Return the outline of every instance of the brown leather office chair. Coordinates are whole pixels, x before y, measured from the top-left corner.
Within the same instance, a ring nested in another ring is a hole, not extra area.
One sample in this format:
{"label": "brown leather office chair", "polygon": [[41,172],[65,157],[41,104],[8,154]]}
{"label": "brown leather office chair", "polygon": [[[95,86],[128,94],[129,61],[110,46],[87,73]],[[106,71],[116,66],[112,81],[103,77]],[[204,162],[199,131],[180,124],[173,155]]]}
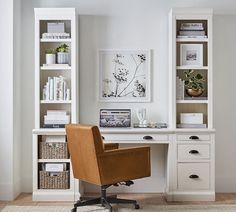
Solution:
{"label": "brown leather office chair", "polygon": [[139,205],[135,200],[119,199],[114,196],[106,196],[106,189],[112,185],[117,185],[121,184],[130,185],[134,183],[131,180],[150,176],[150,147],[139,147],[118,149],[118,144],[103,144],[100,132],[97,126],[91,126],[75,124],[66,125],[66,131],[69,151],[71,159],[74,177],[80,180],[97,185],[101,187],[101,196],[98,198],[85,198],[81,197],[74,205],[72,212],[75,212],[79,206],[91,205],[96,204],[101,204],[107,208],[112,211],[111,203],[134,204],[135,208],[139,210]]}

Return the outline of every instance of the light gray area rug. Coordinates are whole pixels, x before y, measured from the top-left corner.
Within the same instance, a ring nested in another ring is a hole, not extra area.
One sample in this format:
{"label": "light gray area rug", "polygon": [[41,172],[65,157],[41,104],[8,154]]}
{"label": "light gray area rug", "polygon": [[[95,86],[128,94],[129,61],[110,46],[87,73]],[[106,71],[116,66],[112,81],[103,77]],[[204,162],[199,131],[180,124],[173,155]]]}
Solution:
{"label": "light gray area rug", "polygon": [[[138,210],[137,210],[120,206],[116,209],[113,210],[116,212],[168,212],[236,212],[236,205],[182,205],[160,205],[162,206],[154,205],[144,205]],[[70,212],[72,208],[73,207],[67,206],[5,206],[7,207],[3,208],[2,212]],[[103,207],[93,206],[84,206],[86,207],[81,207],[77,209],[77,212],[108,212],[108,210],[101,208]]]}

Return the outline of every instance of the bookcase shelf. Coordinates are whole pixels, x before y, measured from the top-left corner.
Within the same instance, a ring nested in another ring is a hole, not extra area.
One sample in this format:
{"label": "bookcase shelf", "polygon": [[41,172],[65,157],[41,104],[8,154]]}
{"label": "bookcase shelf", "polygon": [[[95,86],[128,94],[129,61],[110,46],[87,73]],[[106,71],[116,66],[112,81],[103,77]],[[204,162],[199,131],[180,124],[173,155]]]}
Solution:
{"label": "bookcase shelf", "polygon": [[53,66],[42,66],[41,65],[40,70],[71,70],[71,66],[63,66],[65,67],[61,66],[55,66],[51,65]]}
{"label": "bookcase shelf", "polygon": [[45,162],[54,163],[70,163],[70,159],[38,159],[38,162],[41,163],[47,163]]}
{"label": "bookcase shelf", "polygon": [[208,42],[208,38],[176,38],[176,42]]}
{"label": "bookcase shelf", "polygon": [[[43,128],[44,124],[50,123],[56,123],[61,120],[66,123],[70,122],[78,123],[78,104],[77,85],[78,81],[77,46],[77,23],[76,12],[74,8],[36,8],[35,11],[35,128],[33,131],[33,200],[40,201],[55,201],[66,200],[71,201],[80,197],[79,190],[79,182],[73,178],[73,174],[70,159],[65,159],[64,155],[67,150],[67,145],[60,145],[61,142],[67,142],[65,128]],[[68,64],[50,64],[44,65],[46,61],[45,49],[56,48],[65,42],[69,47],[69,59]],[[44,171],[45,165],[51,163],[56,166],[63,164],[63,174],[61,171],[60,175],[65,182],[65,189],[56,189],[47,184],[40,185],[46,181],[53,174],[53,170],[49,173]],[[71,37],[67,39],[42,39],[42,33],[48,33],[48,23],[63,23],[65,30]],[[51,112],[51,119],[46,119],[45,115],[48,115],[49,111]],[[49,146],[42,142],[44,142],[51,143]],[[48,158],[56,158],[54,159],[46,159]],[[41,158],[44,154],[43,159]]]}
{"label": "bookcase shelf", "polygon": [[187,70],[191,69],[196,70],[208,70],[208,66],[177,66],[176,69],[179,70]]}
{"label": "bookcase shelf", "polygon": [[59,101],[59,100],[54,101],[48,100],[41,100],[40,103],[43,104],[70,104],[73,102],[70,100],[66,101],[68,100],[63,100]]}
{"label": "bookcase shelf", "polygon": [[56,42],[63,43],[67,43],[71,42],[71,39],[40,39],[40,42]]}
{"label": "bookcase shelf", "polygon": [[181,104],[181,103],[192,104],[192,103],[197,104],[208,104],[208,100],[176,100],[176,103]]}

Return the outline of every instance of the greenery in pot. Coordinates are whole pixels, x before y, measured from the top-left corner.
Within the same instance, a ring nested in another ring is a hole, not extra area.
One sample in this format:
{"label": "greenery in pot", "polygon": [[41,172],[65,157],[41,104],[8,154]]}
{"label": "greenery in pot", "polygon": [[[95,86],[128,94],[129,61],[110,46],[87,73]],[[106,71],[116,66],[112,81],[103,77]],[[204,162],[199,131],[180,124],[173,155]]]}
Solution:
{"label": "greenery in pot", "polygon": [[56,50],[57,52],[68,53],[69,51],[69,46],[67,44],[63,44],[59,46]]}
{"label": "greenery in pot", "polygon": [[203,82],[205,81],[203,77],[200,73],[197,73],[193,70],[186,70],[188,71],[184,71],[185,77],[185,85],[186,91],[189,96],[193,96],[196,97],[201,96],[204,90]]}
{"label": "greenery in pot", "polygon": [[49,48],[45,50],[45,54],[56,54],[57,50],[56,52],[56,49],[52,48]]}
{"label": "greenery in pot", "polygon": [[185,87],[191,89],[197,90],[200,89],[204,90],[203,83],[205,81],[203,77],[200,73],[195,73],[195,71],[193,70],[186,70],[188,71],[184,71],[185,77]]}

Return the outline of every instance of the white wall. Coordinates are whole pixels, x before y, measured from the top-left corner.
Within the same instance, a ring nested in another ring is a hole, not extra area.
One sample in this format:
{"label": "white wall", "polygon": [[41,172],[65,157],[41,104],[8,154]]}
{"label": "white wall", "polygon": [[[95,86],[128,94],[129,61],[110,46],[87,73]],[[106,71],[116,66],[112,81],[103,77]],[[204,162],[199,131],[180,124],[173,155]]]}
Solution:
{"label": "white wall", "polygon": [[20,36],[20,30],[19,26],[21,21],[20,16],[20,5],[21,1],[14,2],[14,0],[9,0],[5,1],[0,1],[0,8],[4,8],[2,10],[0,22],[1,27],[0,44],[2,51],[0,52],[1,76],[0,91],[1,89],[0,108],[0,168],[1,172],[0,177],[0,200],[13,200],[20,192],[21,177],[20,170],[21,163],[20,152],[20,108],[20,56],[19,52],[20,48],[20,43],[19,36],[17,39],[16,35]]}
{"label": "white wall", "polygon": [[[168,20],[168,13],[171,7],[212,7],[217,15],[214,18],[214,124],[217,130],[216,139],[216,185],[217,191],[236,192],[235,180],[236,176],[236,170],[234,170],[234,162],[236,158],[236,154],[233,154],[235,144],[233,130],[235,113],[233,111],[235,105],[233,84],[234,86],[234,63],[235,43],[234,45],[236,16],[229,16],[224,14],[234,13],[236,6],[236,2],[232,0],[219,1],[211,0],[186,0],[182,1],[176,0],[163,1],[159,0],[100,0],[96,1],[90,0],[83,0],[79,1],[73,0],[40,0],[23,0],[22,9],[22,43],[24,46],[22,49],[22,110],[22,158],[22,165],[23,191],[31,191],[32,173],[32,143],[31,130],[34,125],[34,94],[33,90],[34,86],[34,71],[33,54],[34,44],[33,40],[34,24],[33,7],[76,7],[80,15],[80,39],[79,43],[80,71],[80,83],[79,87],[80,107],[80,121],[83,123],[98,123],[98,113],[100,108],[106,107],[127,107],[132,108],[144,106],[144,103],[135,104],[135,103],[104,104],[96,102],[97,82],[96,76],[97,70],[97,61],[96,52],[98,48],[139,49],[152,49],[152,102],[145,105],[148,111],[148,119],[160,121],[167,121],[168,111]],[[162,159],[164,152],[164,146],[159,146],[154,149],[154,156],[157,156],[157,162],[153,164],[154,170],[154,177],[158,175],[157,179],[153,178],[144,182],[149,186],[147,191],[156,190],[162,191],[163,169],[164,165]],[[134,189],[140,191],[139,183]],[[91,186],[86,188],[90,190]]]}

